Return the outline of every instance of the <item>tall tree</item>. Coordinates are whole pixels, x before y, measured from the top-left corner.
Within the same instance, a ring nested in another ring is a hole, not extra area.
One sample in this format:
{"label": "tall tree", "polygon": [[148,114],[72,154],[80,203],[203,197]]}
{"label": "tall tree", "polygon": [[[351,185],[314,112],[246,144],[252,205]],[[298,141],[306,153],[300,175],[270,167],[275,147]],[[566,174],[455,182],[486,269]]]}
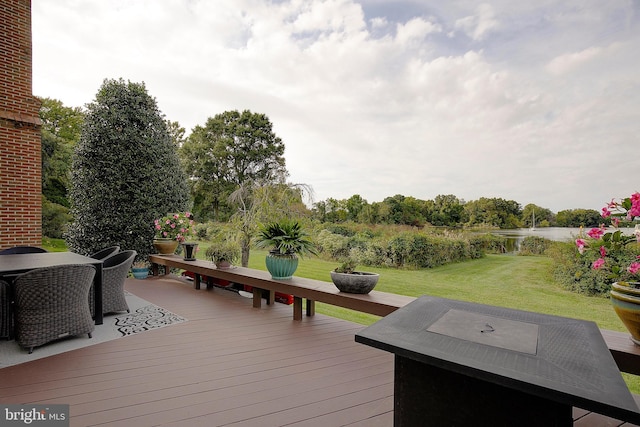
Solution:
{"label": "tall tree", "polygon": [[241,113],[237,111],[227,111],[207,120],[205,126],[196,126],[181,148],[180,155],[191,186],[190,190],[194,200],[194,210],[204,217],[216,220],[225,219],[233,212],[227,202],[228,196],[243,183],[264,182],[284,182],[287,175],[284,156],[284,142],[274,134],[272,124],[266,115],[245,110]]}
{"label": "tall tree", "polygon": [[84,116],[83,109],[67,107],[59,100],[48,98],[40,98],[42,104],[39,113],[42,124],[41,136],[42,146],[42,192],[49,201],[66,207],[70,205],[67,199],[67,189],[69,185],[70,167],[73,148],[79,139]]}
{"label": "tall tree", "polygon": [[231,219],[238,231],[242,257],[241,265],[247,268],[249,259],[251,243],[260,223],[275,221],[282,219],[299,219],[310,217],[311,213],[304,204],[305,195],[311,201],[313,192],[310,186],[303,184],[279,183],[274,184],[256,181],[245,181],[230,195],[229,200],[236,208],[236,212]]}
{"label": "tall tree", "polygon": [[71,211],[74,219],[65,238],[71,250],[81,253],[90,253],[100,248],[117,244],[123,248],[136,250],[141,257],[151,253],[154,233],[153,220],[168,213],[186,210],[188,202],[188,191],[185,176],[180,167],[176,149],[171,140],[166,123],[154,99],[147,93],[144,83],[125,82],[120,80],[105,80],[92,103],[88,105],[88,112],[83,125],[81,136],[74,153],[70,191]]}
{"label": "tall tree", "polygon": [[468,225],[477,225],[492,226],[502,228],[517,228],[521,226],[521,220],[522,210],[519,203],[515,201],[498,198],[485,198],[483,197],[477,200],[469,202],[464,205],[465,212],[468,218]]}
{"label": "tall tree", "polygon": [[176,148],[180,148],[184,144],[186,131],[184,127],[180,126],[179,122],[175,121],[166,120],[167,129],[171,138],[172,142]]}

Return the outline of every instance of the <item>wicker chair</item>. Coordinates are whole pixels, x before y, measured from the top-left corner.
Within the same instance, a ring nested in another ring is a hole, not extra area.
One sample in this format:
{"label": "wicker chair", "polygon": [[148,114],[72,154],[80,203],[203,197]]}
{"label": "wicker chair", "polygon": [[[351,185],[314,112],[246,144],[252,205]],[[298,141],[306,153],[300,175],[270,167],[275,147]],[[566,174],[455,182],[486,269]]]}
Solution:
{"label": "wicker chair", "polygon": [[16,336],[18,343],[23,347],[28,348],[30,354],[35,347],[60,338],[87,333],[90,339],[95,326],[87,303],[89,291],[93,282],[96,269],[91,265],[79,265],[71,264],[35,269],[17,277],[15,281],[15,315]]}
{"label": "wicker chair", "polygon": [[13,330],[12,299],[11,285],[7,282],[3,280],[0,280],[0,338],[11,339]]}
{"label": "wicker chair", "polygon": [[[103,261],[103,314],[124,311],[130,312],[124,293],[124,283],[133,262],[137,254],[135,250],[126,250],[111,256]],[[90,305],[92,314],[94,314],[94,292],[92,291],[89,296]]]}
{"label": "wicker chair", "polygon": [[111,246],[98,251],[90,255],[90,257],[99,260],[103,260],[109,257],[118,253],[121,247],[117,246]]}
{"label": "wicker chair", "polygon": [[39,253],[46,253],[47,250],[39,247],[29,246],[17,246],[9,248],[0,251],[0,255],[16,254]]}

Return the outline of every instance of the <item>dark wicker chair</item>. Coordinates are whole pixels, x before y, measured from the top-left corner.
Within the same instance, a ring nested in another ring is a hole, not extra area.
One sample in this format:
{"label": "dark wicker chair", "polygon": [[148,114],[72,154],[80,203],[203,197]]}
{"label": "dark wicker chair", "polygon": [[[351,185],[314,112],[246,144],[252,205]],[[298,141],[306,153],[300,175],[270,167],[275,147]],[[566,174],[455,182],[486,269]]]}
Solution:
{"label": "dark wicker chair", "polygon": [[15,247],[8,248],[0,251],[0,255],[16,254],[39,253],[44,253],[48,252],[47,250],[39,247],[29,246],[17,246]]}
{"label": "dark wicker chair", "polygon": [[98,251],[90,255],[90,257],[95,259],[102,260],[103,260],[109,257],[118,253],[121,247],[117,246],[111,246]]}
{"label": "dark wicker chair", "polygon": [[12,301],[11,285],[7,281],[0,280],[0,338],[11,339],[12,337],[13,326]]}
{"label": "dark wicker chair", "polygon": [[95,326],[87,303],[89,291],[92,285],[96,270],[92,265],[79,265],[71,264],[35,269],[26,273],[19,275],[14,282],[15,290],[15,314],[16,337],[19,344],[32,352],[34,347],[62,338],[87,333],[90,339]]}
{"label": "dark wicker chair", "polygon": [[[124,293],[124,283],[133,262],[137,254],[135,250],[126,250],[111,256],[103,261],[103,314],[124,311],[130,312]],[[92,290],[89,296],[90,300],[90,304],[92,315],[94,312],[94,294]]]}

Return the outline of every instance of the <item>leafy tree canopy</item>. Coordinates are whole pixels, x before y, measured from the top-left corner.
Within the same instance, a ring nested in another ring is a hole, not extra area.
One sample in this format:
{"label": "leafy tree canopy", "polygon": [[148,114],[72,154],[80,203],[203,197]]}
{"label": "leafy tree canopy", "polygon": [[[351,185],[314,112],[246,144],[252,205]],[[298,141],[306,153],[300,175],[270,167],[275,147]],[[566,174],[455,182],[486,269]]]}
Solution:
{"label": "leafy tree canopy", "polygon": [[69,203],[67,199],[67,189],[69,185],[69,170],[73,149],[80,137],[81,128],[84,118],[84,112],[79,108],[66,107],[58,100],[47,98],[42,98],[39,114],[42,124],[41,134],[42,158],[42,191],[46,198],[53,203],[68,207]]}
{"label": "leafy tree canopy", "polygon": [[205,126],[196,126],[182,146],[180,153],[184,168],[188,176],[194,201],[194,210],[202,216],[217,220],[226,219],[231,215],[232,211],[226,200],[229,195],[245,182],[264,182],[269,183],[284,182],[287,175],[284,156],[284,142],[273,133],[272,124],[266,115],[245,110],[241,113],[237,111],[227,111],[207,120]]}
{"label": "leafy tree canopy", "polygon": [[142,256],[152,252],[153,220],[166,214],[186,210],[188,202],[188,190],[185,176],[181,169],[175,146],[172,142],[163,116],[159,110],[156,101],[147,93],[144,83],[133,83],[120,80],[105,80],[97,94],[95,101],[89,104],[80,139],[75,150],[72,168],[70,196],[74,220],[66,236],[67,243],[71,250],[82,253],[90,253],[101,248],[117,244],[124,249],[134,249]]}

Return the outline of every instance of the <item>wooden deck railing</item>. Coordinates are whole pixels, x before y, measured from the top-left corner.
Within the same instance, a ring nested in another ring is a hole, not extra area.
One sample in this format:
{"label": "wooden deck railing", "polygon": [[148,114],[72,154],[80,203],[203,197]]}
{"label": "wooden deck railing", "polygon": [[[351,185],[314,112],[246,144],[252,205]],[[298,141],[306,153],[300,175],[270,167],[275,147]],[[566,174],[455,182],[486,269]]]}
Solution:
{"label": "wooden deck railing", "polygon": [[[213,263],[204,260],[188,261],[177,255],[150,255],[149,259],[152,264],[153,275],[159,275],[159,266],[164,266],[164,274],[168,273],[170,268],[177,268],[195,273],[194,286],[199,290],[201,285],[201,276],[224,280],[253,287],[253,306],[257,308],[261,306],[263,289],[269,292],[268,304],[273,304],[275,292],[294,296],[293,315],[294,320],[301,320],[303,311],[302,300],[306,298],[306,314],[311,317],[315,312],[315,301],[321,302],[379,316],[385,316],[413,301],[413,297],[375,291],[365,295],[341,293],[332,283],[298,277],[287,280],[273,280],[267,271],[238,267],[227,269],[217,269]],[[631,341],[627,333],[607,330],[601,330],[602,335],[620,371],[640,376],[640,348]]]}

